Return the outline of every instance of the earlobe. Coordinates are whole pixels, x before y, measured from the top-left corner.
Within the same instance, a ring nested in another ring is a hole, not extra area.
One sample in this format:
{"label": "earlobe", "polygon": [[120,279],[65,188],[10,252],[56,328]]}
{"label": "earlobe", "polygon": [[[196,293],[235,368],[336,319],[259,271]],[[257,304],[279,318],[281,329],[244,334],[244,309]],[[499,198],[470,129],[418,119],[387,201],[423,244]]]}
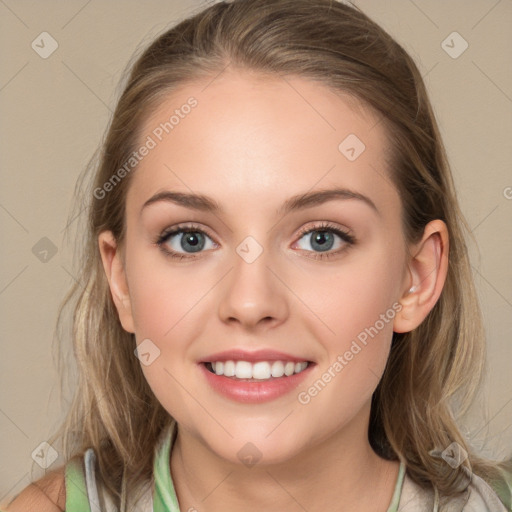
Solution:
{"label": "earlobe", "polygon": [[400,333],[412,331],[423,321],[439,299],[445,282],[448,270],[449,237],[446,225],[442,220],[435,220],[426,225],[421,241],[413,246],[410,251],[410,256],[408,264],[408,279],[404,284],[405,290],[400,301],[402,308],[395,318],[394,325],[394,331]]}
{"label": "earlobe", "polygon": [[119,315],[119,318],[123,328],[128,332],[135,333],[130,299],[124,263],[122,259],[122,255],[114,236],[111,231],[103,231],[98,238],[98,242],[104,270],[109,284],[111,295]]}

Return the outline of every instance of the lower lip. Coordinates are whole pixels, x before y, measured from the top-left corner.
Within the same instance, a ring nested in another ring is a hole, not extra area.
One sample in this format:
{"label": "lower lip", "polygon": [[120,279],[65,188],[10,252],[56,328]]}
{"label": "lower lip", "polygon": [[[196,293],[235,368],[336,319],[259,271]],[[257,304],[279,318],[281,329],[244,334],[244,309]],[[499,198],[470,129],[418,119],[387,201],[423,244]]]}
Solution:
{"label": "lower lip", "polygon": [[307,368],[300,373],[267,380],[257,381],[250,381],[240,380],[218,375],[209,371],[204,363],[200,363],[199,365],[208,382],[213,389],[222,395],[236,401],[246,403],[258,403],[267,402],[276,399],[289,393],[307,378],[314,364],[310,362]]}

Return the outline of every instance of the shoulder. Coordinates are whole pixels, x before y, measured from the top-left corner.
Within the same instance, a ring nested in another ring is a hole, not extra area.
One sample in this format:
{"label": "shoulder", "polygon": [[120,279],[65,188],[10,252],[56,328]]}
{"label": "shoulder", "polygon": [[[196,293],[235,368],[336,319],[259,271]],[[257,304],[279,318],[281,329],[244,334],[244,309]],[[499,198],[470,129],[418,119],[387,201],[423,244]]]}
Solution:
{"label": "shoulder", "polygon": [[481,477],[475,474],[471,474],[471,482],[468,488],[468,498],[463,511],[474,512],[486,511],[493,512],[505,512],[510,510],[510,494],[506,495],[505,491],[505,487],[500,488],[500,483],[504,483],[510,491],[506,480],[488,482]]}
{"label": "shoulder", "polygon": [[498,466],[498,470],[500,474],[500,477],[495,479],[488,482],[490,486],[499,497],[504,504],[507,508],[507,510],[512,510],[512,460],[508,460],[503,466]]}
{"label": "shoulder", "polygon": [[2,510],[6,512],[29,512],[36,510],[39,512],[60,512],[65,510],[66,500],[65,477],[65,466],[61,467],[48,473],[45,476],[29,485],[24,489],[7,505],[3,505]]}
{"label": "shoulder", "polygon": [[[503,481],[495,481],[488,483],[482,478],[474,474],[467,474],[471,477],[464,493],[452,496],[441,496],[435,488],[425,488],[419,485],[406,473],[403,484],[399,505],[403,507],[408,504],[407,510],[418,512],[431,512],[435,510],[464,510],[464,512],[503,512],[512,511],[510,492],[512,488],[512,474],[503,474]],[[403,510],[399,506],[396,510]]]}

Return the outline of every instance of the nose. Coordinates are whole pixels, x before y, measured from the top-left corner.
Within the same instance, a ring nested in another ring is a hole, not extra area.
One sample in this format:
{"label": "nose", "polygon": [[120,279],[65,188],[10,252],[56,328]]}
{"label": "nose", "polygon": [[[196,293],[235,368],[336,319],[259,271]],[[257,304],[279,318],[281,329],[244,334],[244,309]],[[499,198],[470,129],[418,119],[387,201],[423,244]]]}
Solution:
{"label": "nose", "polygon": [[267,251],[263,251],[252,263],[251,258],[245,259],[237,254],[233,257],[234,266],[224,281],[218,308],[219,317],[225,324],[237,324],[246,329],[253,330],[264,326],[268,328],[277,326],[285,321],[289,313],[288,291],[279,275],[279,271],[270,260]]}

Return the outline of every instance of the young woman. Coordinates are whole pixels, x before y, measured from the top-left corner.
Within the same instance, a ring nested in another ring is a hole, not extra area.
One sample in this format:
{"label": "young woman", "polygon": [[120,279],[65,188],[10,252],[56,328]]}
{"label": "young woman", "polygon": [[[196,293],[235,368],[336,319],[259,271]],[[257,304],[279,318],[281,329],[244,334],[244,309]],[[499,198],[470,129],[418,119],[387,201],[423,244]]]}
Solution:
{"label": "young woman", "polygon": [[89,220],[81,283],[75,288],[74,343],[80,378],[75,400],[63,429],[67,464],[22,492],[6,510],[50,510],[261,511],[373,511],[510,510],[510,466],[480,459],[458,429],[456,419],[471,401],[482,370],[484,342],[463,233],[463,223],[440,136],[420,74],[410,57],[391,37],[356,8],[328,0],[239,0],[215,4],[160,36],[135,62],[113,117],[89,193]]}

